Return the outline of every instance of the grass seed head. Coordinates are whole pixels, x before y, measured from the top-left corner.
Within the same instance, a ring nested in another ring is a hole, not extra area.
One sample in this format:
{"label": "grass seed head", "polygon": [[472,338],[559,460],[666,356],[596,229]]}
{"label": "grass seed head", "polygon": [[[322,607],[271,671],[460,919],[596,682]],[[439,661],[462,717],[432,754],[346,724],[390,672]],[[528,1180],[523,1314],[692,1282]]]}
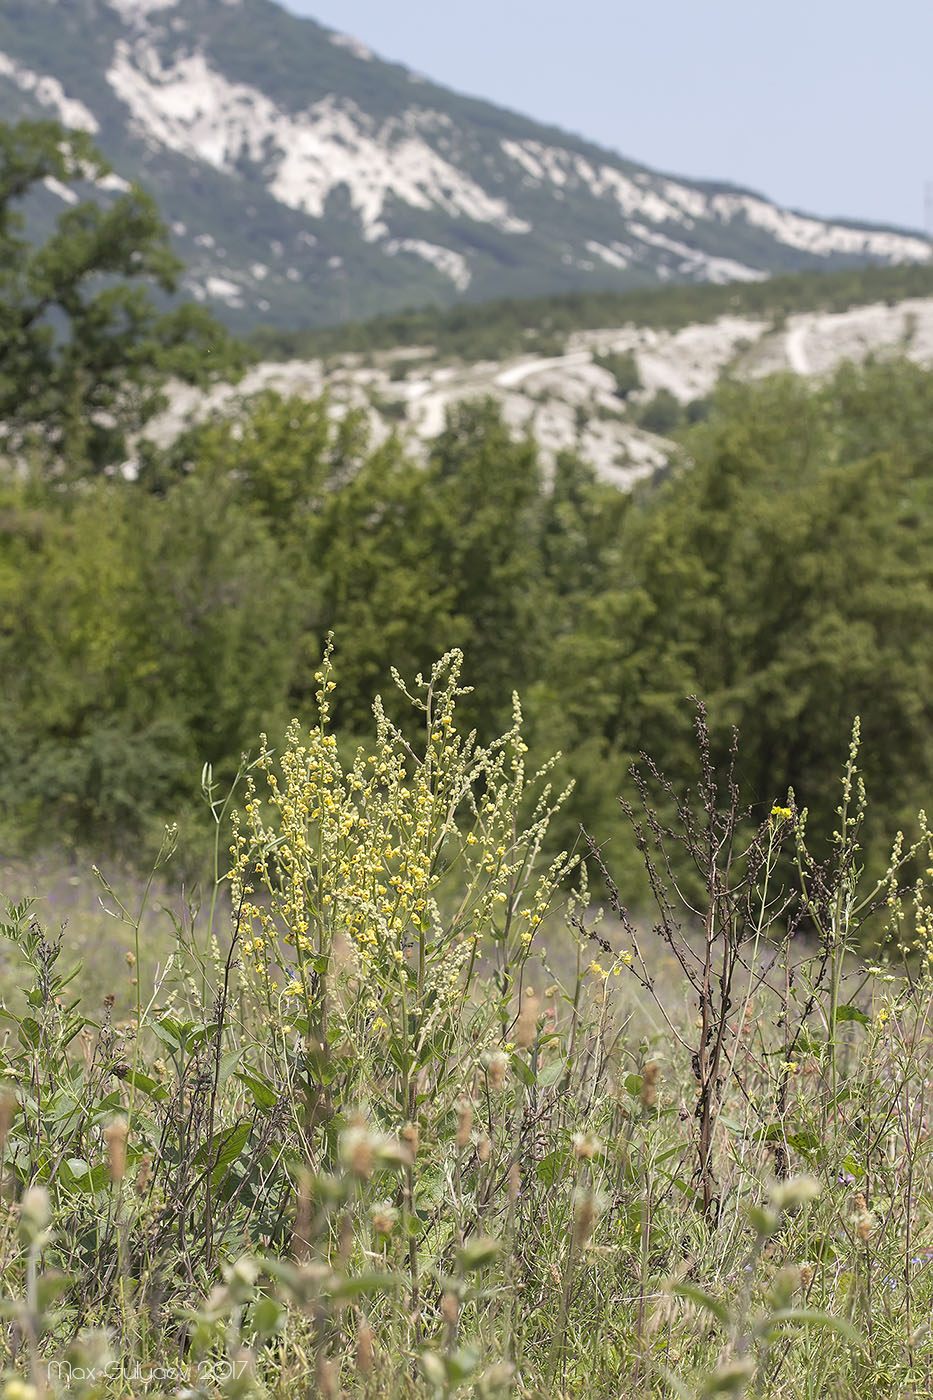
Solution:
{"label": "grass seed head", "polygon": [[339,1154],[341,1162],[354,1175],[363,1180],[367,1179],[371,1176],[374,1164],[375,1146],[371,1135],[364,1121],[358,1117],[339,1137]]}
{"label": "grass seed head", "polygon": [[0,1155],[4,1151],[11,1126],[16,1113],[17,1101],[13,1094],[6,1092],[0,1096]]}
{"label": "grass seed head", "polygon": [[374,1360],[374,1342],[372,1330],[365,1319],[362,1319],[357,1330],[355,1358],[356,1369],[360,1376],[367,1377],[371,1374]]}
{"label": "grass seed head", "polygon": [[303,1171],[299,1176],[296,1200],[296,1209],[292,1235],[292,1254],[296,1261],[305,1263],[310,1257],[310,1244],[312,1228],[311,1184],[309,1171]]}
{"label": "grass seed head", "polygon": [[30,1243],[34,1242],[51,1223],[51,1212],[49,1195],[45,1187],[33,1186],[26,1191],[21,1201],[19,1211],[19,1230],[21,1238]]}
{"label": "grass seed head", "polygon": [[862,1243],[867,1243],[871,1236],[874,1226],[874,1217],[867,1204],[866,1198],[862,1192],[856,1192],[853,1199],[852,1223],[856,1234]]}
{"label": "grass seed head", "polygon": [[107,1150],[108,1168],[111,1182],[115,1184],[121,1182],[125,1176],[126,1158],[127,1124],[124,1119],[114,1119],[104,1130],[104,1138]]}
{"label": "grass seed head", "polygon": [[529,1049],[534,1046],[537,1036],[537,1027],[540,1010],[540,1001],[533,989],[527,988],[516,1023],[515,1036],[516,1043],[522,1048]]}
{"label": "grass seed head", "polygon": [[483,1059],[483,1064],[490,1089],[494,1091],[501,1090],[505,1082],[509,1062],[508,1057],[503,1051],[498,1050],[485,1053]]}
{"label": "grass seed head", "polygon": [[658,1082],[660,1077],[660,1065],[656,1062],[652,1062],[644,1066],[642,1077],[641,1102],[645,1108],[653,1108],[656,1103]]}
{"label": "grass seed head", "polygon": [[473,1105],[468,1099],[462,1099],[458,1105],[456,1144],[458,1150],[462,1150],[469,1144],[473,1122]]}
{"label": "grass seed head", "polygon": [[152,1155],[147,1153],[141,1158],[135,1179],[134,1188],[137,1195],[141,1196],[145,1194],[150,1180],[152,1163]]}

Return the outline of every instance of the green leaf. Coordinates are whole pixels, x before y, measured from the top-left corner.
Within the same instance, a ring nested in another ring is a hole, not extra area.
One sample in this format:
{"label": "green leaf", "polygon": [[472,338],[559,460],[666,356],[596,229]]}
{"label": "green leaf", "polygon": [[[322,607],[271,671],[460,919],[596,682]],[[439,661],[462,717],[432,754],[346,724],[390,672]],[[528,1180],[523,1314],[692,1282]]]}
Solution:
{"label": "green leaf", "polygon": [[823,1141],[817,1133],[808,1130],[806,1131],[795,1131],[787,1135],[787,1143],[795,1151],[801,1155],[808,1156],[818,1151],[823,1145]]}
{"label": "green leaf", "polygon": [[236,1065],[246,1051],[241,1049],[224,1053],[220,1059],[218,1079],[218,1085],[223,1085],[228,1080]]}
{"label": "green leaf", "polygon": [[156,1080],[140,1071],[129,1069],[120,1076],[124,1081],[157,1101],[163,1101],[166,1097],[166,1091]]}
{"label": "green leaf", "polygon": [[109,1170],[104,1163],[91,1168],[85,1160],[78,1158],[71,1158],[62,1162],[58,1170],[58,1179],[65,1188],[93,1195],[109,1186]]}
{"label": "green leaf", "polygon": [[535,1075],[533,1070],[527,1060],[518,1052],[513,1052],[510,1058],[512,1070],[526,1087],[533,1087],[535,1083]]}
{"label": "green leaf", "polygon": [[498,1256],[501,1250],[501,1243],[497,1238],[482,1236],[467,1241],[464,1246],[458,1253],[458,1261],[462,1272],[470,1272],[479,1270],[489,1266]]}
{"label": "green leaf", "polygon": [[39,1313],[43,1312],[55,1301],[71,1288],[75,1281],[74,1276],[54,1271],[48,1271],[37,1278],[36,1293]]}
{"label": "green leaf", "polygon": [[151,1023],[151,1029],[158,1039],[172,1050],[184,1049],[187,1041],[187,1032],[189,1028],[174,1018],[168,1016],[164,1016]]}
{"label": "green leaf", "polygon": [[252,1312],[252,1324],[255,1331],[262,1336],[271,1336],[280,1330],[285,1314],[285,1310],[277,1300],[267,1295],[258,1300]]}
{"label": "green leaf", "polygon": [[403,1286],[405,1281],[401,1276],[391,1273],[369,1272],[335,1282],[331,1296],[336,1300],[346,1300],[364,1295],[395,1290]]}
{"label": "green leaf", "polygon": [[871,1017],[867,1015],[861,1010],[853,1005],[849,1004],[837,1006],[835,1013],[835,1022],[855,1022],[864,1026],[871,1026]]}
{"label": "green leaf", "polygon": [[38,1022],[30,1017],[25,1017],[18,1023],[18,1033],[21,1043],[28,1048],[36,1048],[41,1040],[41,1028]]}
{"label": "green leaf", "polygon": [[269,1109],[273,1108],[278,1101],[278,1096],[274,1088],[269,1081],[253,1072],[247,1071],[237,1071],[235,1077],[250,1090],[254,1103],[258,1108]]}
{"label": "green leaf", "polygon": [[[215,1140],[213,1147],[213,1160],[211,1164],[212,1182],[215,1186],[221,1181],[227,1169],[241,1153],[250,1135],[252,1125],[250,1120],[243,1120],[232,1128],[226,1135]],[[204,1143],[194,1158],[196,1165],[207,1165],[211,1149],[210,1144]]]}
{"label": "green leaf", "polygon": [[767,1318],[767,1323],[780,1325],[786,1323],[817,1327],[834,1332],[861,1349],[865,1344],[862,1334],[847,1320],[835,1317],[820,1310],[803,1308],[789,1308],[775,1311]]}
{"label": "green leaf", "polygon": [[476,1348],[471,1346],[458,1348],[445,1358],[448,1377],[449,1382],[453,1385],[459,1385],[469,1377],[475,1369],[481,1358],[481,1352]]}
{"label": "green leaf", "polygon": [[539,1181],[546,1187],[553,1187],[567,1167],[569,1160],[569,1154],[565,1149],[555,1148],[545,1154],[537,1164],[536,1170]]}
{"label": "green leaf", "polygon": [[542,1067],[538,1074],[537,1079],[539,1087],[544,1088],[550,1087],[559,1081],[565,1072],[565,1065],[563,1060],[557,1059],[549,1062]]}
{"label": "green leaf", "polygon": [[700,1287],[685,1283],[675,1285],[672,1290],[673,1295],[686,1299],[711,1314],[725,1327],[730,1326],[731,1318],[728,1308],[722,1303]]}

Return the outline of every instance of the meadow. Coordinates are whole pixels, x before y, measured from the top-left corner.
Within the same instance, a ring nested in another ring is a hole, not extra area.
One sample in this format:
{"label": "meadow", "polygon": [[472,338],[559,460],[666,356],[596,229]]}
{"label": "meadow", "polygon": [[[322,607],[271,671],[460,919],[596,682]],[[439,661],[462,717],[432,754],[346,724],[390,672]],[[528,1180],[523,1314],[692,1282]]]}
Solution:
{"label": "meadow", "polygon": [[[548,824],[565,795],[528,762],[518,701],[506,733],[485,747],[458,727],[462,658],[453,652],[400,692],[421,723],[413,740],[377,706],[374,733],[345,763],[330,723],[334,683],[329,651],[317,673],[316,725],[291,727],[278,754],[262,744],[228,791],[203,772],[217,879],[200,894],[171,891],[175,830],[167,829],[151,882],[123,891],[98,871],[99,916],[111,921],[110,970],[74,970],[71,941],[41,902],[11,907],[5,922],[2,1267],[4,1396],[195,1395],[837,1397],[930,1394],[933,1251],[928,1135],[933,936],[929,893],[933,848],[924,822],[916,847],[897,840],[885,875],[867,879],[859,846],[866,808],[855,733],[837,791],[836,834],[811,850],[806,811],[785,794],[757,822],[743,804],[733,765],[714,767],[703,708],[696,709],[696,781],[687,792],[645,761],[625,812],[654,896],[654,918],[630,913],[604,851],[583,831],[576,849],[542,860]],[[869,926],[877,952],[869,962],[855,956]]]}

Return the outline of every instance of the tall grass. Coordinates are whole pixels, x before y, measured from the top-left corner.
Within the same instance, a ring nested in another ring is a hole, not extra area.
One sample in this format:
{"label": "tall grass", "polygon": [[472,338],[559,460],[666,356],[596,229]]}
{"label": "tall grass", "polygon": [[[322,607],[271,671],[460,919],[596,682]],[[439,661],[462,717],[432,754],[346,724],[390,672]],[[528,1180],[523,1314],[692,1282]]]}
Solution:
{"label": "tall grass", "polygon": [[[232,799],[203,777],[216,832],[216,883],[206,899],[165,923],[165,954],[150,953],[151,889],[131,903],[102,875],[101,898],[124,933],[126,988],[100,1009],[86,1002],[63,937],[43,926],[28,903],[11,906],[2,932],[21,972],[4,1008],[0,1118],[4,1397],[150,1394],[402,1397],[465,1396],[929,1396],[933,1234],[928,1143],[933,930],[930,833],[909,849],[899,839],[885,881],[866,888],[858,854],[865,807],[854,740],[843,776],[836,837],[826,853],[808,849],[805,810],[783,795],[756,821],[743,805],[733,771],[713,771],[702,710],[698,714],[700,781],[692,798],[646,762],[626,811],[658,905],[655,925],[628,910],[606,854],[587,840],[543,870],[537,857],[560,796],[527,767],[518,702],[509,732],[485,748],[458,731],[459,657],[454,652],[405,692],[424,720],[421,745],[412,747],[377,705],[373,747],[343,759],[329,726],[330,660],[318,672],[318,723],[243,767]],[[878,929],[877,962],[855,959],[868,920]],[[605,887],[611,915],[602,919],[587,888],[587,873]],[[175,836],[168,832],[157,875],[164,886]]]}

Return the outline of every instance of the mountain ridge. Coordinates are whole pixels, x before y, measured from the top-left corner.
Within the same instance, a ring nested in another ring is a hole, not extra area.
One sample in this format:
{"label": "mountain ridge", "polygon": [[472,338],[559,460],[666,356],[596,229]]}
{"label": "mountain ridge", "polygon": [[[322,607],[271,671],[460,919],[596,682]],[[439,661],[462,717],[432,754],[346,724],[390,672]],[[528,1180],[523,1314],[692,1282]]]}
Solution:
{"label": "mountain ridge", "polygon": [[657,172],[591,142],[480,99],[459,94],[375,56],[359,41],[260,0],[0,0],[0,118],[53,113],[91,132],[121,180],[137,179],[157,197],[188,270],[185,289],[235,324],[326,324],[414,305],[589,288],[621,289],[674,281],[759,280],[777,271],[928,259],[930,243],[908,231],[849,220],[826,221],[780,207],[751,190],[718,180],[690,180]]}

